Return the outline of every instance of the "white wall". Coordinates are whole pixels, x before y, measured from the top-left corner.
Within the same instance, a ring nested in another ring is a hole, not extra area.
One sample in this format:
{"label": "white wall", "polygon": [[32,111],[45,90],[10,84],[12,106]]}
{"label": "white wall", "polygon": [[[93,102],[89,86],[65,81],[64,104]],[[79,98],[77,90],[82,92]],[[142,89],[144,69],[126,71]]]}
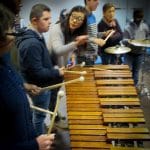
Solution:
{"label": "white wall", "polygon": [[[125,26],[127,21],[131,19],[132,17],[133,8],[144,8],[146,20],[150,23],[150,8],[149,10],[150,2],[149,0],[100,0],[100,3],[96,11],[94,13],[96,17],[98,23],[102,17],[102,7],[105,3],[110,2],[114,3],[117,9],[116,10],[116,17],[118,20],[120,24],[122,29],[124,29]],[[55,23],[58,19],[60,11],[64,8],[65,8],[69,10],[73,7],[77,5],[83,5],[84,7],[84,0],[41,0],[23,0],[23,5],[20,15],[21,13],[21,16],[24,20],[26,25],[28,25],[29,21],[29,14],[32,7],[34,5],[37,3],[43,3],[47,5],[51,8],[52,12],[52,23]]]}
{"label": "white wall", "polygon": [[23,6],[21,10],[21,14],[20,12],[22,18],[24,18],[26,24],[30,23],[29,22],[28,16],[29,16],[31,8],[32,8],[32,6],[38,3],[42,3],[47,5],[51,8],[52,12],[52,23],[55,23],[58,19],[60,12],[63,8],[65,8],[69,10],[74,6],[79,5],[83,5],[84,7],[84,4],[82,0],[41,0],[43,1],[39,0],[22,0],[23,2]]}

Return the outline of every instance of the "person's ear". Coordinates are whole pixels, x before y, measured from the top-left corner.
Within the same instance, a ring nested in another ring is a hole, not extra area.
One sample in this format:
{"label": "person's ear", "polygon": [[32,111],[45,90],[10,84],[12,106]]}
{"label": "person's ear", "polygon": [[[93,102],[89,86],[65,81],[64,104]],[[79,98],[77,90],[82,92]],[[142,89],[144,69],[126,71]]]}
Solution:
{"label": "person's ear", "polygon": [[31,23],[34,25],[36,25],[38,20],[35,16],[34,18],[31,19]]}

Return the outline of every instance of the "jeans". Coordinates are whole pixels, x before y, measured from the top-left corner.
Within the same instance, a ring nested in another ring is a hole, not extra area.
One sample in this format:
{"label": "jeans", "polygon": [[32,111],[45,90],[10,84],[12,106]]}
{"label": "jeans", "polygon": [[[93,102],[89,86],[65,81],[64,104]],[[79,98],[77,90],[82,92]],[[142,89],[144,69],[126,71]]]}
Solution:
{"label": "jeans", "polygon": [[137,86],[139,77],[139,72],[141,68],[141,66],[143,62],[144,58],[144,54],[136,54],[128,53],[130,54],[126,54],[125,57],[125,64],[129,65],[130,69],[132,70],[132,74],[134,81],[135,86]]}
{"label": "jeans", "polygon": [[122,55],[118,55],[118,56],[114,54],[111,54],[103,53],[99,56],[101,56],[102,62],[103,65],[112,64],[122,64]]}
{"label": "jeans", "polygon": [[86,62],[84,63],[89,66],[92,65],[90,66],[94,65],[94,63],[96,59],[95,57],[91,57],[90,59],[90,57],[82,56],[77,56],[77,63],[79,64],[83,62]]}
{"label": "jeans", "polygon": [[[38,136],[39,135],[45,133],[44,122],[46,115],[45,113],[34,110],[33,113],[33,122],[35,129],[35,130]],[[51,92],[50,91],[46,91],[40,94],[41,95],[34,96],[32,97],[33,103],[35,106],[45,109],[48,109],[49,108],[50,98],[51,96]]]}

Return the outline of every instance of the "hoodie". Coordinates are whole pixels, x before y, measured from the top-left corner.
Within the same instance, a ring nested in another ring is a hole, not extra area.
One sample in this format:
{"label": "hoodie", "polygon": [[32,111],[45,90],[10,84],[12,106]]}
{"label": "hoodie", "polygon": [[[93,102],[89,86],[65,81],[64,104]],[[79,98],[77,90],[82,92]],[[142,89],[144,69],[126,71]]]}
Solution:
{"label": "hoodie", "polygon": [[19,51],[19,59],[21,72],[25,80],[29,83],[35,84],[42,87],[45,86],[58,83],[62,81],[62,77],[59,74],[59,70],[54,68],[54,64],[55,65],[51,55],[49,53],[47,48],[43,37],[41,36],[36,32],[30,29],[29,29],[24,32],[22,36],[18,37],[16,40],[16,44]]}

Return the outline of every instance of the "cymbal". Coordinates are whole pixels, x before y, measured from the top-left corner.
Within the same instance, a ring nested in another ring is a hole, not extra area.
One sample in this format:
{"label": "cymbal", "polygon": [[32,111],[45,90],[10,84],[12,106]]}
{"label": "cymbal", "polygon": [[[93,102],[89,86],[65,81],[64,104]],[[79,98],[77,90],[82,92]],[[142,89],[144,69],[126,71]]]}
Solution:
{"label": "cymbal", "polygon": [[138,39],[136,40],[128,40],[129,43],[135,46],[146,47],[150,47],[150,39]]}
{"label": "cymbal", "polygon": [[124,54],[129,52],[132,50],[130,48],[123,46],[112,46],[114,47],[109,47],[105,49],[105,52],[111,54]]}

